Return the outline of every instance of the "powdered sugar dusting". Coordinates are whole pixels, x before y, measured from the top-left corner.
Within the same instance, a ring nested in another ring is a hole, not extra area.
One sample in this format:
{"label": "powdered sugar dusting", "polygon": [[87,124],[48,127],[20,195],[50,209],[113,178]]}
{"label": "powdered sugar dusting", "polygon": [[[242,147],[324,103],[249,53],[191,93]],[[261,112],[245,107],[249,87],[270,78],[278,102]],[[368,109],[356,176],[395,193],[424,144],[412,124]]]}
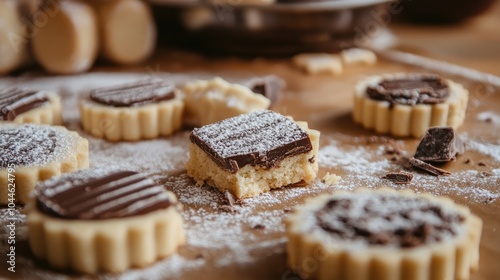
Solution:
{"label": "powdered sugar dusting", "polygon": [[10,164],[17,166],[35,166],[40,167],[44,165],[62,160],[74,152],[78,141],[75,136],[64,129],[43,125],[25,125],[19,126],[7,125],[0,128],[0,168],[6,168]]}

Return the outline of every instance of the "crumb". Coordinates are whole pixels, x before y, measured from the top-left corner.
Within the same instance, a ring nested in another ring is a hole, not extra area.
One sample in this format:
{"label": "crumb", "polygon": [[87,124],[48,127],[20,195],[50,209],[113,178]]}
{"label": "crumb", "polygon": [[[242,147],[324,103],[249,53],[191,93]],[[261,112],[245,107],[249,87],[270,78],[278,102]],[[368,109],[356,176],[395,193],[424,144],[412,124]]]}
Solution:
{"label": "crumb", "polygon": [[325,53],[306,53],[302,54],[298,54],[292,58],[293,63],[295,66],[304,70],[309,74],[330,73],[328,74],[338,75],[342,74],[343,70],[342,62],[341,58],[337,55]]}
{"label": "crumb", "polygon": [[483,204],[489,204],[493,203],[496,199],[493,197],[491,196],[487,198],[483,201]]}
{"label": "crumb", "polygon": [[390,160],[394,162],[398,161],[399,159],[399,157],[395,156],[390,159]]}
{"label": "crumb", "polygon": [[478,166],[487,166],[487,164],[481,161],[481,162],[478,163]]}
{"label": "crumb", "polygon": [[284,213],[288,213],[292,211],[291,209],[286,208],[284,209],[283,210]]}
{"label": "crumb", "polygon": [[488,123],[492,123],[493,122],[493,118],[492,117],[488,117],[483,120]]}
{"label": "crumb", "polygon": [[396,172],[388,173],[383,177],[380,179],[387,179],[391,181],[396,184],[408,184],[412,181],[413,177],[413,174],[407,172],[401,171],[400,172]]}
{"label": "crumb", "polygon": [[333,185],[337,183],[341,180],[341,177],[334,174],[330,174],[328,171],[323,177],[321,180],[321,182],[322,182],[329,185]]}
{"label": "crumb", "polygon": [[466,164],[472,163],[472,160],[469,158],[463,162]]}
{"label": "crumb", "polygon": [[193,258],[196,259],[204,259],[204,255],[200,253],[199,253]]}
{"label": "crumb", "polygon": [[400,155],[402,151],[397,147],[393,146],[386,146],[385,149],[385,153],[389,155]]}
{"label": "crumb", "polygon": [[254,229],[265,229],[265,226],[261,224],[257,224],[252,227]]}
{"label": "crumb", "polygon": [[233,213],[231,214],[239,213],[239,211],[232,206],[226,205],[221,205],[219,208],[224,211],[226,212]]}
{"label": "crumb", "polygon": [[227,205],[231,206],[231,207],[235,205],[236,204],[236,200],[235,196],[231,194],[228,190],[225,190],[224,193],[224,197],[226,201]]}
{"label": "crumb", "polygon": [[492,173],[484,171],[482,171],[478,173],[478,177],[483,178],[489,177],[493,175]]}

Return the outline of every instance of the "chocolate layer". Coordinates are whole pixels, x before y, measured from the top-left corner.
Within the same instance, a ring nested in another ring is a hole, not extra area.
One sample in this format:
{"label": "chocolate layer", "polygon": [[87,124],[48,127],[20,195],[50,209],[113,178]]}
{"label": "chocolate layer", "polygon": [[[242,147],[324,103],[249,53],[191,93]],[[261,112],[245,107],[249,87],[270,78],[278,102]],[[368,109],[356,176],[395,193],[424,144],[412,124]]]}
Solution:
{"label": "chocolate layer", "polygon": [[293,121],[280,114],[267,110],[261,110],[253,113],[242,115],[205,126],[200,128],[194,129],[190,136],[190,140],[200,148],[218,165],[223,169],[235,174],[242,167],[249,164],[253,166],[257,165],[266,168],[272,168],[277,166],[283,159],[308,152],[312,150],[312,144],[306,131],[301,128]]}
{"label": "chocolate layer", "polygon": [[116,107],[126,107],[139,106],[147,104],[156,103],[175,98],[175,87],[172,85],[166,85],[164,82],[150,80],[135,83],[111,87],[96,89],[92,90],[90,94],[91,100],[101,104]]}
{"label": "chocolate layer", "polygon": [[456,235],[459,233],[464,217],[451,209],[446,209],[436,203],[420,197],[410,197],[391,194],[371,194],[349,194],[329,200],[322,209],[316,212],[316,222],[321,229],[338,239],[362,242],[372,245],[396,246],[406,248],[437,242]]}
{"label": "chocolate layer", "polygon": [[414,157],[425,162],[444,162],[453,160],[456,156],[464,153],[465,149],[465,145],[458,136],[453,128],[449,127],[433,127],[428,129],[418,146]]}
{"label": "chocolate layer", "polygon": [[437,75],[423,74],[408,74],[407,77],[386,79],[373,86],[369,86],[366,91],[367,94],[371,99],[390,102],[391,106],[395,104],[409,105],[424,104],[433,104],[442,103],[446,101],[450,94],[450,91],[447,82]]}
{"label": "chocolate layer", "polygon": [[40,211],[52,216],[61,218],[89,220],[119,218],[134,216],[148,213],[169,207],[172,203],[166,191],[144,175],[136,172],[111,170],[104,171],[88,169],[64,175],[44,182],[36,186],[37,205]]}
{"label": "chocolate layer", "polygon": [[6,89],[0,90],[0,120],[9,121],[13,121],[19,115],[46,104],[49,100],[46,95],[42,92],[36,90],[32,90],[16,88],[8,88]]}

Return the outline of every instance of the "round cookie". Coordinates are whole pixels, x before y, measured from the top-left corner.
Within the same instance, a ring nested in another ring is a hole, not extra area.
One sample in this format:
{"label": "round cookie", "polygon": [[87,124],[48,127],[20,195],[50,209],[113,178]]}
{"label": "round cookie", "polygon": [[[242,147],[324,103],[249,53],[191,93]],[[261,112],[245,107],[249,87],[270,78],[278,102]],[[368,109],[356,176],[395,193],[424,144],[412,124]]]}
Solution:
{"label": "round cookie", "polygon": [[62,125],[61,100],[59,96],[50,92],[18,88],[6,88],[0,90],[0,124],[7,122],[19,124],[26,123],[30,123],[54,125]]}
{"label": "round cookie", "polygon": [[355,88],[353,117],[355,122],[360,124],[367,129],[371,129],[380,134],[389,134],[399,137],[413,137],[418,138],[423,136],[429,127],[438,126],[449,126],[455,129],[464,123],[469,93],[463,86],[450,80],[446,80],[436,75],[428,74],[415,74],[399,73],[370,77],[358,83]]}
{"label": "round cookie", "polygon": [[109,272],[118,273],[132,267],[145,267],[159,259],[173,254],[185,239],[182,218],[178,210],[179,206],[174,194],[165,190],[141,173],[110,169],[106,170],[88,169],[57,177],[37,185],[35,192],[36,196],[28,208],[28,237],[31,249],[38,259],[46,260],[51,266],[61,269],[72,269],[79,272],[94,274],[100,272]]}
{"label": "round cookie", "polygon": [[288,237],[288,265],[302,276],[321,280],[350,279],[364,280],[375,279],[407,280],[448,279],[469,279],[470,271],[477,270],[479,261],[479,247],[482,225],[481,219],[470,213],[468,208],[456,204],[447,198],[433,196],[429,194],[416,194],[410,191],[397,191],[387,188],[373,190],[361,188],[354,192],[340,191],[309,200],[302,206],[298,207],[286,220],[286,233]]}
{"label": "round cookie", "polygon": [[30,194],[37,182],[42,181],[61,174],[89,167],[88,154],[88,141],[80,136],[75,132],[72,132],[63,127],[42,125],[24,124],[22,125],[4,125],[0,126],[0,186],[0,204],[7,204],[17,202],[26,203],[29,199]]}
{"label": "round cookie", "polygon": [[80,110],[83,129],[95,137],[102,138],[112,141],[133,141],[156,138],[160,136],[168,136],[179,130],[182,125],[182,117],[184,106],[180,92],[175,87],[156,80],[150,80],[105,88],[95,89],[91,92],[89,97],[80,102]]}

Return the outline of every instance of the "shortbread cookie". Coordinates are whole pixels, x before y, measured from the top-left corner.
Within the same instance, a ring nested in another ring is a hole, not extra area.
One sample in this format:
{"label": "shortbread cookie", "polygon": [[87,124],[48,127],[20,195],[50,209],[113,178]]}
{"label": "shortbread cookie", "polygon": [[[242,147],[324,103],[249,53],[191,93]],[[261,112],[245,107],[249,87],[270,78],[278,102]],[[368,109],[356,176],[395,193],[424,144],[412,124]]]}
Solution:
{"label": "shortbread cookie", "polygon": [[19,124],[24,123],[32,123],[54,125],[62,125],[61,101],[60,97],[55,94],[43,91],[17,88],[6,88],[4,89],[0,89],[0,125],[5,122],[15,123]]}
{"label": "shortbread cookie", "polygon": [[182,127],[182,117],[184,106],[180,92],[171,85],[167,85],[159,81],[150,80],[106,88],[96,89],[90,92],[90,97],[81,101],[80,108],[83,129],[95,137],[102,138],[112,141],[134,141],[142,139],[149,139],[171,135]]}
{"label": "shortbread cookie", "polygon": [[343,70],[342,61],[339,55],[324,53],[303,53],[305,54],[300,54],[293,57],[292,60],[295,66],[306,71],[309,74],[330,73],[328,74],[338,75],[342,74]]}
{"label": "shortbread cookie", "polygon": [[390,134],[400,137],[422,137],[430,126],[449,126],[456,129],[464,122],[469,93],[463,86],[450,80],[446,80],[436,75],[428,74],[410,74],[400,73],[396,74],[370,77],[360,82],[356,85],[354,97],[354,110],[353,117],[355,122],[361,124],[368,129],[372,129],[381,134]]}
{"label": "shortbread cookie", "polygon": [[359,65],[357,64],[366,65],[372,65],[376,63],[377,61],[377,57],[375,53],[370,50],[366,49],[358,48],[351,48],[349,49],[341,50],[340,55],[344,64],[347,65]]}
{"label": "shortbread cookie", "polygon": [[62,127],[42,125],[25,124],[21,125],[4,125],[0,126],[0,204],[6,204],[14,202],[26,203],[37,182],[45,180],[63,173],[75,171],[89,166],[88,157],[88,144],[87,140],[81,137],[75,132],[71,132]]}
{"label": "shortbread cookie", "polygon": [[185,105],[185,119],[186,123],[196,126],[202,126],[243,114],[250,113],[259,110],[269,108],[271,101],[262,95],[253,93],[249,88],[242,85],[229,83],[220,78],[215,78],[207,81],[203,80],[191,82],[184,85],[183,89]]}
{"label": "shortbread cookie", "polygon": [[87,169],[49,180],[37,185],[35,193],[36,197],[28,209],[28,239],[33,253],[38,259],[45,260],[52,266],[59,269],[71,269],[80,272],[93,274],[99,272],[120,272],[132,267],[143,267],[151,264],[158,259],[171,255],[176,251],[178,246],[184,243],[185,238],[182,218],[177,208],[177,201],[174,194],[166,191],[142,174],[128,171]]}
{"label": "shortbread cookie", "polygon": [[429,194],[416,194],[410,191],[397,192],[391,189],[386,188],[378,190],[360,189],[353,193],[341,191],[309,200],[286,219],[286,230],[288,238],[288,265],[306,279],[332,280],[339,279],[365,280],[376,279],[398,280],[469,279],[470,271],[478,270],[479,254],[479,245],[482,228],[482,220],[469,212],[468,208],[453,203],[451,199],[435,197]]}
{"label": "shortbread cookie", "polygon": [[296,123],[292,120],[280,114],[267,110],[262,110],[256,112],[239,116],[193,130],[191,134],[189,147],[190,157],[186,166],[188,175],[195,179],[198,185],[206,184],[216,187],[223,192],[227,190],[238,198],[252,197],[269,190],[299,183],[309,183],[313,181],[318,170],[317,157],[320,132],[308,129],[307,123]]}

